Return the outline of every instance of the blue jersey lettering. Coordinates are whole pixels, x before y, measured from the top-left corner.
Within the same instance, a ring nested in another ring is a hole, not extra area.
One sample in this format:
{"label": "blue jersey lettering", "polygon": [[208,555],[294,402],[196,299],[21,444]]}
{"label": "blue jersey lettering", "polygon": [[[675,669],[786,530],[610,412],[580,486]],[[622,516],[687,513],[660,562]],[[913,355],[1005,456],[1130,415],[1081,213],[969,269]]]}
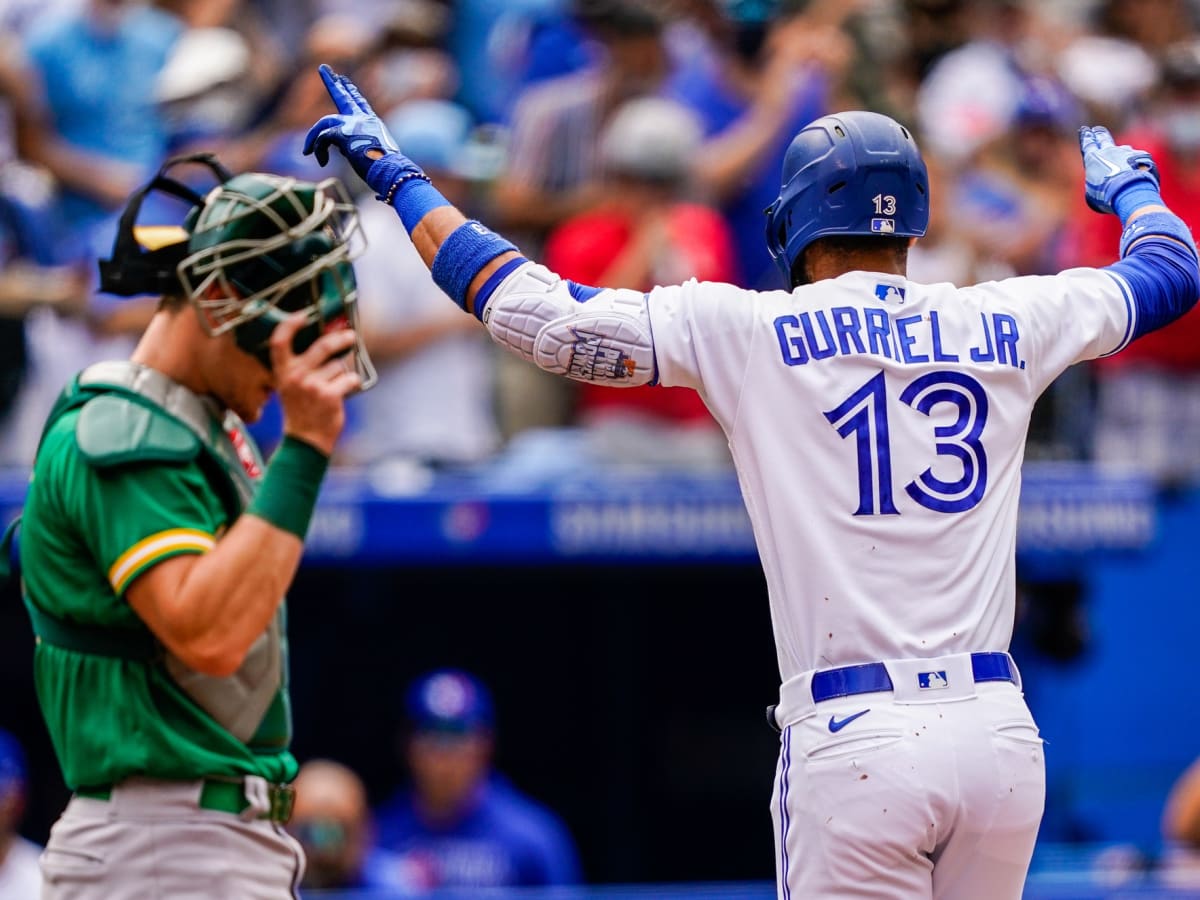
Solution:
{"label": "blue jersey lettering", "polygon": [[997,313],[993,315],[993,320],[996,339],[996,347],[997,361],[1015,367],[1019,367],[1017,344],[1019,337],[1016,319],[1010,315]]}
{"label": "blue jersey lettering", "polygon": [[[772,321],[783,362],[792,367],[837,356],[866,355],[896,360],[912,366],[932,362],[955,363],[961,361],[959,353],[946,346],[938,311],[899,317],[892,317],[887,309],[840,306],[828,310],[820,309],[779,316]],[[996,363],[1022,369],[1025,363],[1019,357],[1019,327],[1015,316],[999,313],[980,313],[980,333],[975,345],[969,349],[970,360],[976,363]],[[928,347],[930,352],[918,352],[917,346]]]}
{"label": "blue jersey lettering", "polygon": [[869,352],[874,355],[881,355],[889,359],[893,358],[891,347],[891,325],[890,318],[886,310],[875,308],[867,308],[863,310],[865,318]]}
{"label": "blue jersey lettering", "polygon": [[808,356],[802,336],[798,333],[799,321],[795,316],[785,315],[775,319],[774,326],[784,362],[790,366],[801,365],[808,362]]}
{"label": "blue jersey lettering", "polygon": [[815,315],[825,340],[825,347],[819,347],[813,328],[810,313],[806,312],[800,314],[800,318],[808,344],[809,352],[814,360],[819,360],[827,358],[837,353],[837,350],[828,320],[824,310],[816,310]]}
{"label": "blue jersey lettering", "polygon": [[900,318],[895,320],[898,343],[904,362],[911,363],[929,362],[929,357],[924,354],[914,354],[910,347],[916,342],[916,338],[908,333],[909,326],[922,321],[923,316],[917,315]]}
{"label": "blue jersey lettering", "polygon": [[942,339],[937,311],[932,311],[929,313],[933,352],[933,360],[939,362],[955,362],[959,361],[959,356],[953,353],[949,353],[944,350],[942,346]]}
{"label": "blue jersey lettering", "polygon": [[852,307],[836,307],[831,310],[837,334],[839,348],[842,355],[851,355],[848,339],[852,341],[855,348],[854,352],[863,355],[866,351],[862,341],[861,334],[862,327],[859,318],[859,311]]}
{"label": "blue jersey lettering", "polygon": [[995,360],[995,352],[993,347],[991,331],[990,331],[986,314],[981,313],[980,318],[982,324],[984,347],[973,347],[970,352],[971,359],[976,362],[989,362]]}

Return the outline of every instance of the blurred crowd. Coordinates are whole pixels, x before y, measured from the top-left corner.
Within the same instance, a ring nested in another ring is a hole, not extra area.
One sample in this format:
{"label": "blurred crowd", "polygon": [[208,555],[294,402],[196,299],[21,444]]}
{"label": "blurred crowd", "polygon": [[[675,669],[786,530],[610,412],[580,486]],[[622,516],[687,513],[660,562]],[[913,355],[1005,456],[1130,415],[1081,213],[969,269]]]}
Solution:
{"label": "blurred crowd", "polygon": [[[352,75],[377,104],[403,148],[456,204],[511,236],[525,252],[578,282],[644,289],[693,277],[759,288],[782,286],[765,250],[763,210],[776,196],[782,155],[798,127],[827,112],[858,107],[886,112],[911,127],[931,165],[934,213],[929,233],[910,258],[913,280],[962,283],[1109,263],[1116,256],[1118,223],[1085,208],[1076,138],[1080,123],[1105,124],[1123,141],[1150,150],[1162,171],[1164,200],[1188,222],[1200,212],[1200,6],[1193,0],[230,0],[6,0],[0,14],[0,464],[28,465],[51,400],[70,374],[97,358],[123,356],[146,320],[154,298],[116,300],[96,293],[95,258],[108,253],[123,200],[171,154],[212,149],[233,171],[257,169],[316,179],[328,174],[300,153],[302,130],[331,108],[315,71],[320,61]],[[693,466],[726,465],[725,443],[699,399],[687,390],[579,388],[493,350],[482,331],[434,286],[393,213],[366,194],[359,205],[368,247],[356,264],[363,324],[381,383],[354,403],[342,463],[426,469],[477,463],[571,428],[581,450],[601,458]],[[1142,466],[1164,485],[1186,484],[1200,477],[1200,455],[1177,451],[1200,443],[1200,311],[1111,359],[1070,370],[1048,392],[1035,414],[1028,456]],[[270,416],[259,434],[271,444]]]}

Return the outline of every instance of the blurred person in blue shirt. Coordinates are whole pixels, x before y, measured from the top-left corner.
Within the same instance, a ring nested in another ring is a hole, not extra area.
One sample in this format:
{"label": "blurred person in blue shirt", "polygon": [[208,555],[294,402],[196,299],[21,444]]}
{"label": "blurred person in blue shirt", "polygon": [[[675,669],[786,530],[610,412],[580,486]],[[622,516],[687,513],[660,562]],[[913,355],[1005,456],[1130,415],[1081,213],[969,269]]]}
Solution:
{"label": "blurred person in blue shirt", "polygon": [[40,148],[37,160],[56,177],[63,190],[60,202],[63,250],[67,254],[87,253],[90,230],[102,223],[161,162],[167,149],[167,127],[153,94],[157,77],[184,26],[180,20],[162,11],[128,0],[87,0],[78,11],[38,20],[25,37],[30,76],[41,96],[46,131],[53,137]]}
{"label": "blurred person in blue shirt", "polygon": [[[38,237],[42,265],[77,265],[92,271],[96,241],[104,242],[116,211],[162,161],[168,147],[165,122],[153,94],[156,78],[184,25],[178,18],[133,0],[82,0],[77,9],[62,8],[35,19],[24,36],[24,58],[19,59],[22,109],[16,143],[23,158],[50,173],[58,190],[47,197],[40,218],[47,232]],[[113,312],[86,303],[72,308],[43,306],[32,311],[24,320],[27,363],[20,389],[0,437],[0,459],[6,464],[28,465],[54,397],[74,372],[99,358],[127,356],[134,339],[120,334],[128,307]]]}
{"label": "blurred person in blue shirt", "polygon": [[705,139],[693,159],[691,176],[696,186],[717,205],[731,226],[740,271],[737,284],[754,289],[784,287],[762,239],[763,210],[773,202],[786,149],[799,128],[823,114],[851,59],[851,47],[843,31],[844,21],[858,4],[847,1],[833,19],[826,21],[808,15],[805,8],[791,0],[697,0],[695,22],[700,29],[687,53],[675,48],[672,71],[662,93],[692,109],[702,124]]}
{"label": "blurred person in blue shirt", "polygon": [[381,850],[396,854],[390,873],[375,872],[375,877],[397,889],[416,892],[443,887],[455,888],[571,884],[581,879],[574,843],[559,818],[519,792],[491,767],[494,739],[494,709],[488,689],[474,677],[462,671],[440,670],[418,679],[407,691],[406,708],[410,731],[406,745],[411,784],[376,811],[377,843]]}
{"label": "blurred person in blue shirt", "polygon": [[6,731],[0,730],[0,898],[19,900],[40,896],[42,879],[38,863],[42,848],[16,833],[25,808],[27,778],[23,751],[15,738]]}

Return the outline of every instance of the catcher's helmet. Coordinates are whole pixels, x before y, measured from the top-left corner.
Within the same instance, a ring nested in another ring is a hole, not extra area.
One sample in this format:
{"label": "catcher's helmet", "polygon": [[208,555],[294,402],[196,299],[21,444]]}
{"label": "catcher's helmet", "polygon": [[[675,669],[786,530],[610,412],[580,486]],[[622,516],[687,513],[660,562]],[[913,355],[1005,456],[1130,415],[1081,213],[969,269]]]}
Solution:
{"label": "catcher's helmet", "polygon": [[767,210],[767,248],[789,284],[793,284],[793,264],[810,244],[819,238],[837,235],[924,236],[929,220],[928,177],[925,165],[910,132],[888,116],[866,111],[851,111],[823,117],[802,128],[790,144],[783,163],[781,194]]}
{"label": "catcher's helmet", "polygon": [[[185,294],[197,309],[205,329],[214,336],[233,329],[239,347],[269,362],[269,338],[276,325],[295,312],[306,312],[310,323],[297,335],[297,345],[308,346],[330,326],[356,327],[357,291],[352,265],[352,240],[359,233],[356,210],[340,182],[332,178],[316,183],[262,173],[247,173],[233,177],[210,192],[190,225],[189,252],[176,269]],[[353,359],[365,387],[374,382],[374,373],[360,339]]]}
{"label": "catcher's helmet", "polygon": [[[351,261],[364,244],[354,206],[341,183],[331,177],[317,184],[264,173],[229,174],[210,155],[203,154],[170,161],[148,185],[134,195],[121,219],[112,259],[101,262],[101,289],[124,295],[154,292],[182,294],[193,305],[206,332],[213,336],[232,331],[238,346],[270,367],[269,338],[276,325],[292,313],[305,312],[308,322],[295,337],[294,352],[302,352],[330,327],[357,327],[357,291]],[[159,190],[194,203],[181,228],[136,226],[137,213],[147,192]],[[198,162],[210,167],[220,183],[204,196],[165,175],[168,169],[183,162]],[[351,356],[366,389],[375,381],[375,374],[360,338]]]}

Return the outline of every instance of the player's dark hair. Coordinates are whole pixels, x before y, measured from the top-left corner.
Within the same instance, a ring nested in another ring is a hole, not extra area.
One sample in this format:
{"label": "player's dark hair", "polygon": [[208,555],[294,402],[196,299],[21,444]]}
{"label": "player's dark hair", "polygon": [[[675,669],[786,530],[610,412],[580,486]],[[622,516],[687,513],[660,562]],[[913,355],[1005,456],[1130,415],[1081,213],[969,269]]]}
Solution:
{"label": "player's dark hair", "polygon": [[808,260],[815,247],[827,254],[843,256],[851,260],[863,257],[875,257],[882,252],[890,253],[896,266],[902,271],[906,268],[910,238],[902,236],[860,235],[836,235],[819,238],[807,247],[794,262],[791,272],[791,287],[809,284],[813,281],[808,266]]}

